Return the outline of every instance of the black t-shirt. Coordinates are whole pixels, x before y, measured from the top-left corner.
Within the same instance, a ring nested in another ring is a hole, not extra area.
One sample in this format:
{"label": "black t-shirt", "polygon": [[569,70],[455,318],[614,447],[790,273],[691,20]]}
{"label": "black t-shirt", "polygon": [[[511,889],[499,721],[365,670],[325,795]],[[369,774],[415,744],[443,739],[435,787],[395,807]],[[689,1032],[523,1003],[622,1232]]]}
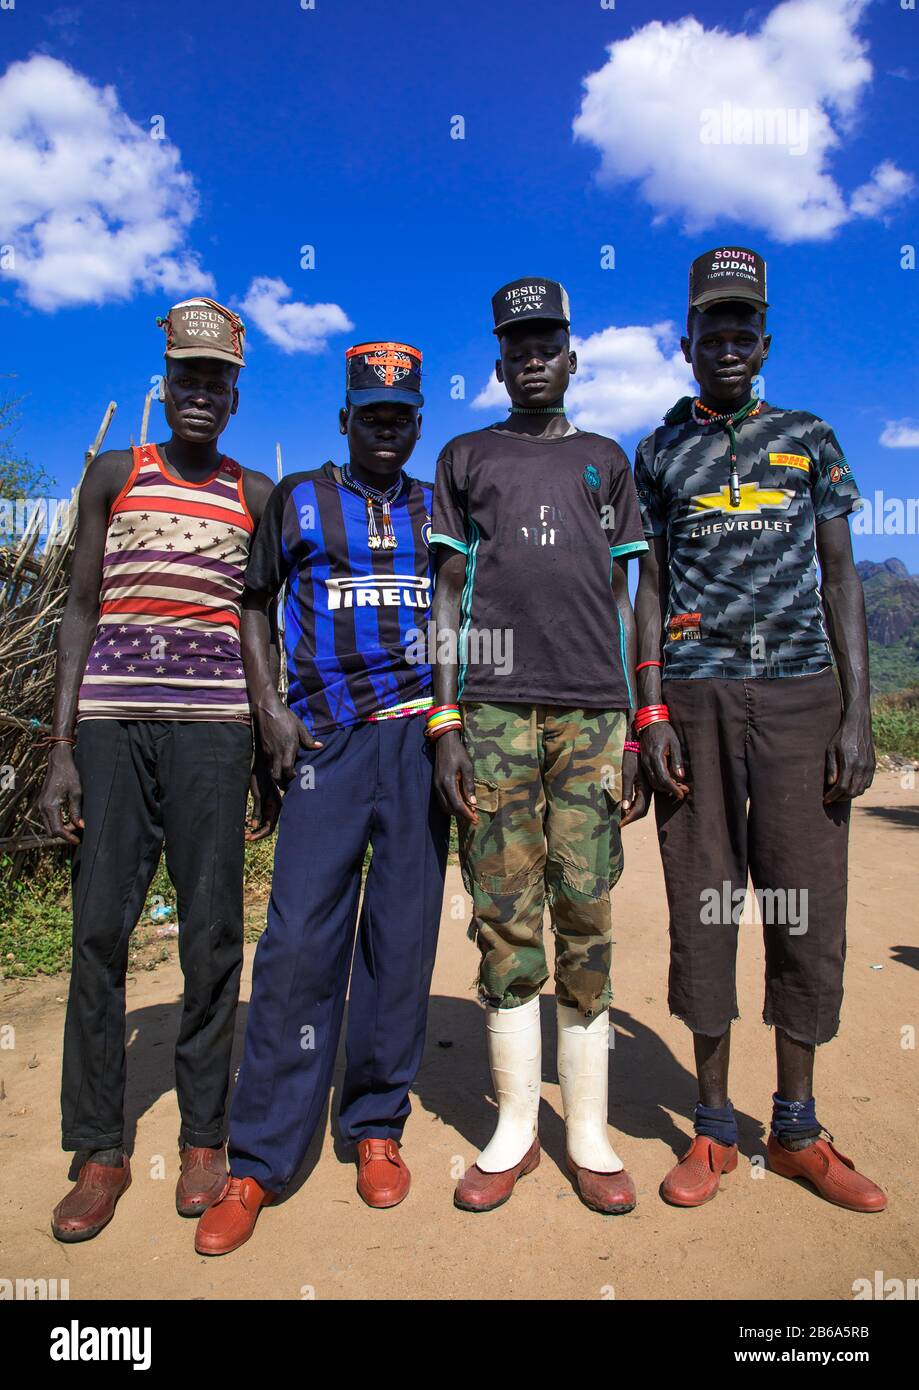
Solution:
{"label": "black t-shirt", "polygon": [[764,403],[760,412],[744,421],[737,430],[740,506],[730,506],[727,433],[721,426],[684,423],[660,427],[637,446],[635,477],[647,537],[667,536],[670,590],[664,637],[665,674],[672,678],[750,678],[806,675],[824,670],[832,660],[824,619],[816,561],[816,528],[827,520],[851,513],[859,504],[859,494],[848,463],[829,424],[806,411],[784,409]]}
{"label": "black t-shirt", "polygon": [[502,703],[543,703],[572,708],[623,709],[630,705],[629,682],[624,670],[624,639],[612,588],[612,559],[647,549],[631,472],[623,451],[613,440],[585,431],[549,440],[488,428],[456,437],[445,446],[437,463],[431,542],[449,546],[467,555],[466,582],[462,598],[459,661],[459,694],[463,700]]}

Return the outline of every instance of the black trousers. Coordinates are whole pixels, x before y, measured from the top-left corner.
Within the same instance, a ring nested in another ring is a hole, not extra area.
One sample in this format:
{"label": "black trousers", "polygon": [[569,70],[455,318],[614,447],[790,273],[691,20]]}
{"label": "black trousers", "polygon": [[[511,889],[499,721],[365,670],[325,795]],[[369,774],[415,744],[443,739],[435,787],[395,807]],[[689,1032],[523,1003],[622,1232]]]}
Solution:
{"label": "black trousers", "polygon": [[186,987],[174,1059],[182,1142],[198,1146],[220,1144],[225,1137],[224,1116],[243,947],[243,884],[245,809],[251,758],[251,730],[243,723],[91,720],[78,724],[75,758],[82,782],[84,833],[73,859],[73,957],[64,1038],[62,1090],[62,1147],[66,1150],[102,1149],[122,1144],[125,1079],[125,983],[130,935],[138,920],[165,841],[166,863],[177,892],[180,961]]}
{"label": "black trousers", "polygon": [[765,970],[764,1022],[800,1042],[818,1046],[838,1032],[846,948],[847,862],[850,801],[824,804],[827,746],[842,720],[842,701],[833,670],[814,675],[784,678],[664,680],[662,693],[682,748],[692,795],[682,802],[656,795],[657,824],[670,912],[669,1010],[697,1033],[719,1037],[738,1015],[734,972],[742,901],[750,875],[758,899],[764,940]]}

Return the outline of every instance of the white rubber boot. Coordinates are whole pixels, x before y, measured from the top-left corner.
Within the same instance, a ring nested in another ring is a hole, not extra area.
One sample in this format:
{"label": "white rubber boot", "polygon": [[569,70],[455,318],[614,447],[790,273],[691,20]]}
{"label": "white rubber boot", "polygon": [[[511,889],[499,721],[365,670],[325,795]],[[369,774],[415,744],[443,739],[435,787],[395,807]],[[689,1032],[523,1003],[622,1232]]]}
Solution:
{"label": "white rubber boot", "polygon": [[589,1021],[576,1009],[557,1003],[558,1044],[557,1049],[557,1066],[566,1126],[568,1156],[576,1166],[600,1173],[613,1173],[621,1171],[624,1165],[610,1144],[607,1126],[609,1013],[605,1008]]}
{"label": "white rubber boot", "polygon": [[536,1137],[541,1080],[541,1044],[539,994],[522,1005],[504,1010],[486,1005],[486,1023],[489,1062],[498,1110],[498,1123],[495,1133],[476,1161],[479,1170],[491,1173],[502,1172],[518,1164],[526,1154]]}

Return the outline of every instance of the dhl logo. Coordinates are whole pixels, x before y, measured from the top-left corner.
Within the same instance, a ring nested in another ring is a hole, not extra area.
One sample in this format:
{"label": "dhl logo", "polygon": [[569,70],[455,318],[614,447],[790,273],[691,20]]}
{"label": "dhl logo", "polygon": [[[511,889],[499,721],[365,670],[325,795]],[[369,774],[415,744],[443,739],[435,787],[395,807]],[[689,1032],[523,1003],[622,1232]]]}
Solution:
{"label": "dhl logo", "polygon": [[806,473],[810,473],[810,460],[808,456],[786,453],[769,453],[769,466],[780,467],[790,467]]}

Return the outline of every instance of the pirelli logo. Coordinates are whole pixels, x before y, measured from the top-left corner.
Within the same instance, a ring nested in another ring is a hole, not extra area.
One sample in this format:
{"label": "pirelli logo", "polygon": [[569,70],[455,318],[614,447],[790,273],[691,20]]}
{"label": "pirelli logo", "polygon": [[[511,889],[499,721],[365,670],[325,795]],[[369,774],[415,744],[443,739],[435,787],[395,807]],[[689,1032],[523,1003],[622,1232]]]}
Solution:
{"label": "pirelli logo", "polygon": [[329,610],[371,607],[405,607],[427,608],[430,601],[430,579],[426,577],[392,575],[387,576],[337,577],[326,580]]}
{"label": "pirelli logo", "polygon": [[769,466],[778,467],[793,468],[806,473],[810,473],[810,457],[788,453],[769,453]]}

